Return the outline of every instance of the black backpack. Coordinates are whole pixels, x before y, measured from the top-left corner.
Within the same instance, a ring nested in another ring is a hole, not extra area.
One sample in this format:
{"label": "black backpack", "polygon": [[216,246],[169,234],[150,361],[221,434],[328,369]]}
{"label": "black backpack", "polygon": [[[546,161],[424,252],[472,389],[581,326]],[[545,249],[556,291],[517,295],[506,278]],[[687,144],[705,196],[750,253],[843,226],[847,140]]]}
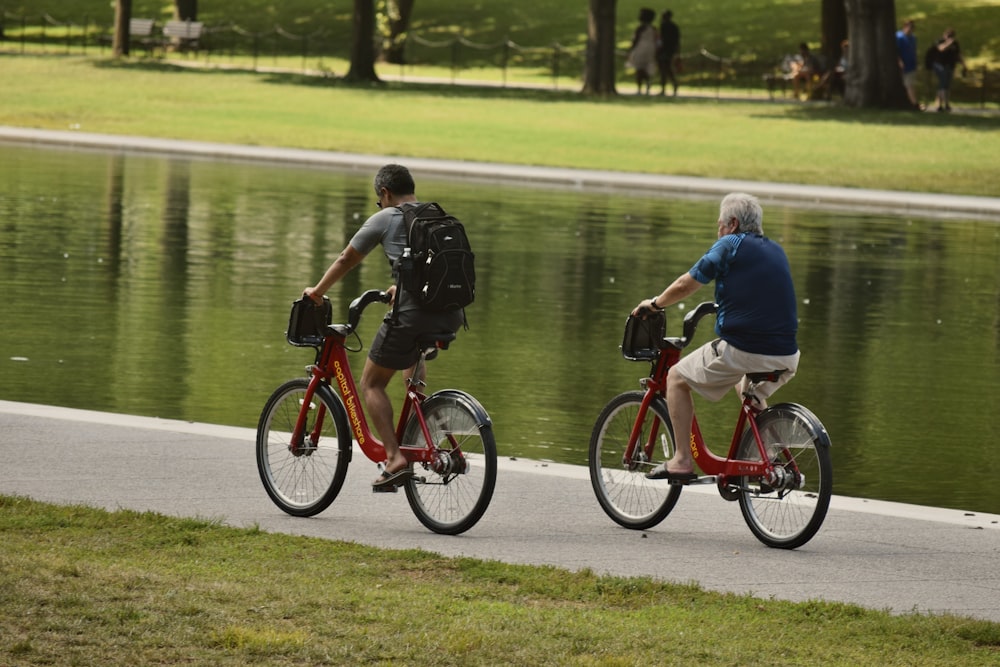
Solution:
{"label": "black backpack", "polygon": [[405,204],[399,207],[403,214],[407,232],[408,246],[397,262],[400,286],[411,293],[422,306],[430,310],[441,311],[460,309],[472,303],[475,296],[475,279],[474,256],[462,223],[452,216],[447,214],[439,204],[431,202],[422,204]]}

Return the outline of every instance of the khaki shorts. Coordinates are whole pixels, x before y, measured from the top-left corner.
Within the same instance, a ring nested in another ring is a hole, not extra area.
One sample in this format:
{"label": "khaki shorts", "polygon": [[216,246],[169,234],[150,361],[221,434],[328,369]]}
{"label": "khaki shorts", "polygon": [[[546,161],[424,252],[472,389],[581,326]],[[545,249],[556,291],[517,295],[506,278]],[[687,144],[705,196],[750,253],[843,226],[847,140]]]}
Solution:
{"label": "khaki shorts", "polygon": [[757,386],[756,393],[759,398],[765,399],[794,376],[797,369],[800,353],[786,356],[776,356],[747,353],[738,349],[721,339],[716,339],[687,354],[670,370],[671,374],[679,374],[693,390],[710,401],[717,401],[742,380],[746,373],[759,372],[768,372],[782,369],[786,370],[776,382],[764,382]]}

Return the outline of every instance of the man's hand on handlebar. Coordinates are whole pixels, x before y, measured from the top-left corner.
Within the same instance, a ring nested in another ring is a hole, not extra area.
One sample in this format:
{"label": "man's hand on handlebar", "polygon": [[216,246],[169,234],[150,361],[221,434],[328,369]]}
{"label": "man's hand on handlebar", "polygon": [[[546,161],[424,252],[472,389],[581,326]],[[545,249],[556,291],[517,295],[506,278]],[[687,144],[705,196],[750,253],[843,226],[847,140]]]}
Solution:
{"label": "man's hand on handlebar", "polygon": [[654,314],[663,310],[653,303],[656,297],[651,298],[642,300],[633,310],[631,313],[634,316],[645,316]]}
{"label": "man's hand on handlebar", "polygon": [[310,299],[314,304],[319,305],[323,304],[323,294],[318,292],[315,287],[308,287],[303,290],[302,296]]}

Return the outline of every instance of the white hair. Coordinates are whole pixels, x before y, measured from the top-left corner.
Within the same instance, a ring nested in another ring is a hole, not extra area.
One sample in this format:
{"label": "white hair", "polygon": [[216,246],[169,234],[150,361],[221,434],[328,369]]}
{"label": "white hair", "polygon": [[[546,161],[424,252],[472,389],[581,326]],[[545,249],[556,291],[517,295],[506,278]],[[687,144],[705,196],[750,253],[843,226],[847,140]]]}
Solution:
{"label": "white hair", "polygon": [[735,218],[738,222],[738,228],[741,233],[763,234],[762,225],[763,211],[758,199],[754,196],[746,193],[734,192],[725,196],[720,205],[720,220],[728,220]]}

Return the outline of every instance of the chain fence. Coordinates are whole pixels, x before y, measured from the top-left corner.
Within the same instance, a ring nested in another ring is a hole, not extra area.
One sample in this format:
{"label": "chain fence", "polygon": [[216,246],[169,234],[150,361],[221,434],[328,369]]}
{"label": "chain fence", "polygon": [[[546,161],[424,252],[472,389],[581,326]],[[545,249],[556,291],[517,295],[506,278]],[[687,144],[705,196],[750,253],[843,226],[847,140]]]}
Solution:
{"label": "chain fence", "polygon": [[[425,80],[412,72],[417,67],[437,67],[446,69],[445,82],[453,84],[486,83],[515,88],[579,89],[586,57],[586,46],[555,43],[543,46],[524,46],[505,38],[492,43],[476,43],[461,35],[408,33],[403,39],[401,64],[380,63],[380,69],[400,80]],[[253,69],[278,68],[333,77],[335,66],[345,68],[350,59],[351,25],[332,24],[311,30],[291,29],[275,24],[265,29],[252,29],[233,22],[203,26],[198,42],[186,45],[162,37],[163,22],[157,21],[152,37],[132,41],[130,53],[148,58],[183,58],[208,65],[228,65]],[[680,66],[676,71],[683,93],[715,97],[751,97],[775,100],[788,99],[794,95],[790,81],[780,67],[788,54],[746,54],[736,57],[722,57],[704,48],[680,54]],[[92,19],[62,20],[47,13],[32,15],[13,14],[0,8],[0,54],[109,55],[114,27],[111,22]],[[984,109],[1000,108],[1000,71],[984,64],[955,79],[952,88],[952,100]],[[619,50],[618,90],[630,93],[636,85],[632,74],[625,71],[626,51]],[[935,84],[929,71],[922,82],[924,98],[933,98]],[[660,92],[658,77],[654,76],[652,92]]]}

